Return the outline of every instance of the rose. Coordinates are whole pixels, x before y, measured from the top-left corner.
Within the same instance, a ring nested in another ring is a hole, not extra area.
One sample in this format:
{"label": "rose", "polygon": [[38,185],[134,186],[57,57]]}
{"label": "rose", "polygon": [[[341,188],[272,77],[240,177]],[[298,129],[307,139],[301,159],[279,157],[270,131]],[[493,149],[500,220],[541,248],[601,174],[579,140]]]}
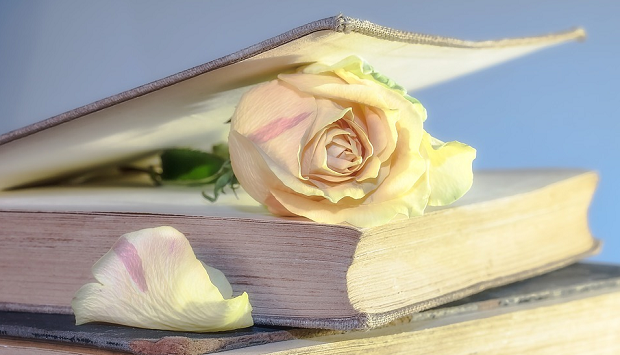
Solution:
{"label": "rose", "polygon": [[318,63],[308,65],[291,74],[280,74],[277,79],[254,87],[242,97],[232,118],[229,145],[232,167],[237,178],[248,194],[268,208],[271,213],[286,216],[303,216],[319,222],[330,223],[346,222],[359,227],[369,227],[386,223],[398,215],[409,216],[421,215],[427,205],[438,206],[449,204],[462,196],[471,186],[473,177],[471,165],[475,155],[475,149],[458,142],[444,143],[430,136],[423,128],[427,112],[418,101],[407,95],[404,89],[380,74],[358,57],[352,56],[330,66]]}

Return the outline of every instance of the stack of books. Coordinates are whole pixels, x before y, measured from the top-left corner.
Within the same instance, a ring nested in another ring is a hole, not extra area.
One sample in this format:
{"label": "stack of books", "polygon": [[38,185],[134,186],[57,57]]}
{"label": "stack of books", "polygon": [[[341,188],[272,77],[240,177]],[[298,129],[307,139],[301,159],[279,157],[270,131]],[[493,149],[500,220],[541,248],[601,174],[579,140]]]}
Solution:
{"label": "stack of books", "polygon": [[[225,195],[213,205],[202,197],[199,188],[172,186],[149,186],[134,180],[75,184],[84,174],[149,156],[161,150],[181,146],[203,147],[226,140],[227,121],[243,92],[277,74],[314,61],[331,61],[357,54],[410,90],[441,82],[549,46],[584,37],[581,30],[529,38],[475,42],[403,32],[341,15],[310,23],[246,49],[171,76],[0,136],[0,352],[71,354],[75,353],[196,354],[224,351],[233,354],[374,353],[490,353],[620,353],[620,266],[575,263],[597,252],[601,245],[589,232],[587,214],[598,176],[588,171],[550,169],[476,172],[471,191],[452,206],[428,209],[425,215],[370,228],[315,223],[301,218],[279,218],[269,214],[244,193]],[[75,291],[91,280],[91,267],[123,233],[166,224],[186,234],[199,259],[223,271],[236,293],[249,293],[256,327],[234,331],[203,334],[138,329],[107,324],[75,325],[70,304]]]}

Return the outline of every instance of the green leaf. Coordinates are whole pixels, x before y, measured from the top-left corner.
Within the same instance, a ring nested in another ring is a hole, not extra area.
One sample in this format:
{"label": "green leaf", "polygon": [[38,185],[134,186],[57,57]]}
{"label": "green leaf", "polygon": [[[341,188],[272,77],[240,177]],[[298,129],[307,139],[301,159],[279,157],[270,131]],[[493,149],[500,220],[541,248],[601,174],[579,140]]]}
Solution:
{"label": "green leaf", "polygon": [[171,149],[163,152],[161,156],[162,166],[162,170],[161,179],[166,182],[193,183],[198,184],[203,183],[207,183],[215,179],[214,175],[218,173],[226,160],[220,156],[215,154],[189,149]]}
{"label": "green leaf", "polygon": [[221,144],[214,144],[212,148],[213,154],[222,158],[227,161],[230,157],[228,144],[224,143],[219,143]]}
{"label": "green leaf", "polygon": [[229,157],[228,145],[224,143],[213,145],[213,153],[211,153],[190,149],[177,148],[164,151],[161,155],[162,171],[159,175],[152,173],[151,176],[156,183],[180,185],[204,185],[213,184],[213,197],[203,191],[202,195],[211,202],[215,202],[220,194],[224,194],[227,186],[236,194],[235,189],[239,187],[239,183],[234,174]]}

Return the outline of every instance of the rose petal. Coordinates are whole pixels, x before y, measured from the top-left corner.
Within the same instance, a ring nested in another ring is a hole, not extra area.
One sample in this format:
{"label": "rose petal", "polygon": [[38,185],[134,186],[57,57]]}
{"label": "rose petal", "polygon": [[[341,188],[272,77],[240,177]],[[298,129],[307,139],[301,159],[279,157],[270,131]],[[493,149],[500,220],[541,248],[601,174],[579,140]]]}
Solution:
{"label": "rose petal", "polygon": [[313,125],[309,131],[305,141],[300,142],[304,146],[325,128],[331,124],[336,122],[344,117],[348,116],[353,117],[352,110],[351,108],[345,106],[341,106],[332,101],[320,98],[316,98],[317,113]]}
{"label": "rose petal", "polygon": [[364,118],[366,123],[369,139],[374,148],[375,156],[383,162],[389,158],[395,149],[398,136],[396,125],[400,117],[400,112],[396,110],[374,110],[365,106]]}
{"label": "rose petal", "polygon": [[361,157],[358,157],[352,161],[345,159],[328,155],[327,162],[328,167],[334,171],[344,173],[349,169],[354,166],[358,166],[361,162]]}
{"label": "rose petal", "polygon": [[473,180],[472,163],[476,156],[476,150],[468,145],[456,141],[444,143],[432,137],[426,132],[422,141],[421,152],[427,156],[429,160],[429,175],[431,190],[431,194],[429,200],[429,205],[434,206],[443,206],[452,203],[464,195],[471,187]]}
{"label": "rose petal", "polygon": [[314,201],[298,195],[280,191],[274,191],[273,196],[288,210],[297,215],[306,217],[317,222],[334,224],[341,223],[348,223],[357,227],[368,228],[385,224],[399,216],[408,217],[422,215],[428,199],[428,181],[423,177],[407,192],[402,196],[396,199],[380,203],[360,204],[351,199],[352,203],[347,205],[342,201],[338,204],[333,204],[326,200],[320,201]]}
{"label": "rose petal", "polygon": [[277,187],[275,183],[279,180],[264,161],[258,152],[256,145],[235,130],[230,130],[228,140],[231,164],[236,177],[246,192],[253,198],[260,203],[264,203],[271,194],[270,189]]}
{"label": "rose petal", "polygon": [[[280,74],[279,79],[295,87],[302,92],[315,96],[329,99],[350,101],[384,109],[394,109],[402,104],[393,102],[399,97],[403,98],[397,94],[387,90],[379,90],[375,87],[358,84],[349,84],[339,79],[324,75],[302,74]],[[390,98],[390,94],[395,95]]]}
{"label": "rose petal", "polygon": [[334,186],[335,183],[340,183],[355,180],[355,177],[346,175],[340,176],[330,175],[317,173],[313,173],[308,175],[310,181],[316,186],[318,186],[320,189],[322,185],[318,185],[317,182],[327,184],[327,186]]}
{"label": "rose petal", "polygon": [[[301,91],[317,97],[327,98],[333,100],[343,100],[355,102],[382,109],[401,109],[405,104],[419,108],[423,106],[415,99],[411,100],[407,98],[400,92],[393,90],[386,90],[384,85],[370,80],[364,80],[358,83],[349,83],[339,78],[332,75],[322,75],[298,73],[296,74],[281,74],[277,77],[283,81],[287,82]],[[425,110],[417,113],[423,121],[427,118]]]}
{"label": "rose petal", "polygon": [[305,140],[310,128],[314,123],[317,112],[317,106],[313,97],[291,89],[281,82],[276,80],[256,87],[243,96],[231,120],[231,128],[250,139],[264,152],[270,156],[293,175],[301,179],[300,164],[300,142]]}
{"label": "rose petal", "polygon": [[406,94],[405,88],[395,82],[391,79],[374,70],[372,66],[361,58],[354,55],[352,55],[332,65],[327,65],[319,63],[314,63],[302,68],[301,73],[320,74],[332,72],[337,75],[348,83],[354,84],[361,83],[365,81],[371,81],[374,83],[379,84],[402,95]]}
{"label": "rose petal", "polygon": [[[379,175],[380,170],[382,162],[378,157],[374,156],[370,156],[366,161],[361,169],[356,173],[355,178],[356,181],[361,183],[368,179],[376,179]],[[381,183],[380,181],[376,181],[375,184]]]}
{"label": "rose petal", "polygon": [[208,265],[201,261],[202,265],[209,276],[211,283],[216,286],[223,298],[227,299],[232,298],[233,294],[232,287],[221,270],[215,268]]}
{"label": "rose petal", "polygon": [[350,101],[384,110],[399,110],[399,117],[406,117],[406,125],[410,127],[410,138],[415,144],[417,148],[422,139],[423,127],[423,123],[426,118],[426,109],[419,103],[414,104],[406,99],[401,95],[391,90],[387,90],[378,84],[371,83],[368,85],[327,83],[322,79],[326,76],[306,74],[289,74],[278,76],[283,80],[304,92],[316,96],[336,100],[343,100]]}
{"label": "rose petal", "polygon": [[327,165],[327,150],[325,149],[327,137],[325,133],[331,126],[327,126],[317,133],[313,140],[308,143],[302,152],[302,157],[301,168],[302,174],[305,178],[311,174],[323,173],[328,174],[329,169]]}
{"label": "rose petal", "polygon": [[311,197],[329,197],[325,196],[325,192],[312,185],[308,182],[301,180],[276,163],[256,146],[252,141],[235,131],[231,130],[229,137],[229,143],[231,158],[231,163],[234,171],[237,178],[248,194],[261,203],[265,203],[271,193],[275,189],[289,189],[297,193]]}
{"label": "rose petal", "polygon": [[311,197],[324,197],[332,202],[336,202],[345,197],[358,198],[364,197],[374,186],[369,184],[343,185],[337,188],[323,190],[298,178],[275,162],[266,154],[260,150],[256,144],[232,129],[229,135],[229,145],[232,165],[236,176],[248,194],[261,203],[265,203],[274,189],[284,189],[288,188],[299,194]]}
{"label": "rose petal", "polygon": [[274,162],[252,142],[235,131],[230,131],[229,141],[231,156],[231,162],[236,175],[240,182],[248,194],[258,201],[265,204],[270,195],[276,190],[289,190],[307,198],[316,197],[322,197],[334,203],[345,197],[356,198],[362,198],[375,187],[371,184],[339,184],[332,189],[328,188],[322,189],[308,182],[298,179]]}
{"label": "rose petal", "polygon": [[327,167],[327,158],[325,148],[325,138],[324,133],[330,125],[348,115],[352,115],[350,108],[343,109],[343,108],[331,101],[319,98],[316,100],[317,112],[313,126],[310,130],[305,140],[301,142],[302,149],[300,154],[301,158],[301,171],[302,177],[306,177],[310,174],[311,167]]}
{"label": "rose petal", "polygon": [[353,120],[349,120],[345,117],[344,121],[342,122],[346,122],[350,129],[354,134],[356,139],[355,140],[356,144],[354,152],[357,155],[361,155],[364,161],[375,154],[374,147],[371,142],[367,132],[364,128]]}
{"label": "rose petal", "polygon": [[399,139],[389,167],[388,174],[373,193],[367,197],[366,203],[378,203],[393,200],[401,196],[406,192],[410,190],[415,183],[420,179],[427,169],[427,164],[424,159],[419,153],[414,141],[410,138],[411,134],[409,129],[402,127],[399,130]]}
{"label": "rose petal", "polygon": [[[209,331],[222,331],[252,326],[251,307],[246,293],[231,299],[225,299],[221,291],[230,297],[230,286],[221,273],[211,268],[209,274],[195,255],[185,236],[171,227],[160,227],[124,234],[116,243],[93,267],[93,274],[98,283],[88,283],[78,290],[72,302],[77,324],[97,321],[121,324],[129,326],[154,329],[204,332]],[[210,274],[214,277],[219,288],[210,280]]]}
{"label": "rose petal", "polygon": [[346,197],[354,200],[365,199],[369,193],[376,189],[376,186],[374,182],[358,182],[353,179],[339,183],[332,183],[327,181],[315,180],[313,179],[314,184],[319,188],[325,192],[326,196],[329,196],[331,202],[338,202]]}

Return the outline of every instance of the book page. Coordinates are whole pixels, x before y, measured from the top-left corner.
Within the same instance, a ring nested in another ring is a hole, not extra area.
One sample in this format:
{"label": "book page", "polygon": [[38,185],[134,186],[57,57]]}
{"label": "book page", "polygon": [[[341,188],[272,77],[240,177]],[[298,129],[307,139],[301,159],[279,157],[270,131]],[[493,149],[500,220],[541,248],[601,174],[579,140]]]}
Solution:
{"label": "book page", "polygon": [[[272,215],[241,189],[236,190],[236,195],[229,190],[213,204],[202,196],[202,191],[209,193],[209,186],[203,187],[164,186],[157,187],[141,186],[77,186],[41,187],[0,192],[0,211],[106,212],[149,213],[263,219],[267,220],[280,218]],[[474,173],[474,183],[470,191],[458,201],[452,205],[444,207],[428,207],[427,212],[479,203],[531,192],[547,186],[594,173],[572,170],[545,170],[482,171]],[[301,221],[309,221],[303,218],[295,218]]]}
{"label": "book page", "polygon": [[[379,71],[415,93],[415,90],[479,70],[564,41],[580,38],[584,34],[578,30],[557,35],[528,39],[475,42],[469,42],[392,30],[361,21],[347,18],[349,28],[343,32],[323,30],[295,39],[240,61],[225,63],[223,67],[144,95],[46,129],[31,135],[0,145],[0,190],[64,175],[76,173],[104,165],[139,157],[162,149],[176,147],[190,147],[203,148],[226,141],[228,126],[224,123],[230,118],[241,95],[253,85],[275,78],[277,74],[311,62],[333,63],[351,55],[358,55],[370,63]],[[387,34],[395,34],[391,40]]]}

